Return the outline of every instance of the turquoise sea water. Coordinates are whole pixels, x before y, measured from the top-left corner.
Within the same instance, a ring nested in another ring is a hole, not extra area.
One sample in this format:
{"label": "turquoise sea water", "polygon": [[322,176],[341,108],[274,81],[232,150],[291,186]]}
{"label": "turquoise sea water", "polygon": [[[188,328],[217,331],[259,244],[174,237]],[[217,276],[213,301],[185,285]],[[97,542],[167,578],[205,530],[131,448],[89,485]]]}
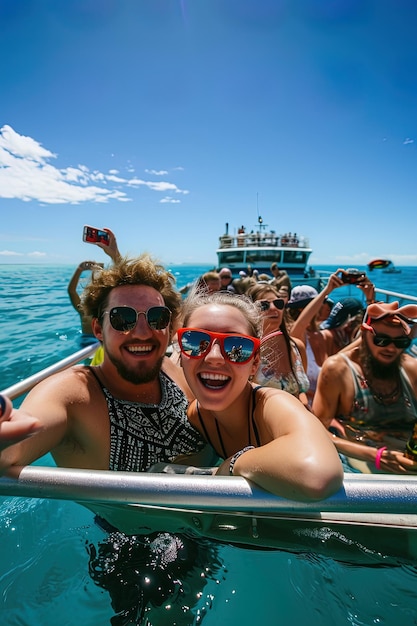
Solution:
{"label": "turquoise sea water", "polygon": [[[384,553],[374,555],[373,565],[345,562],[321,554],[332,533],[317,536],[317,550],[300,554],[287,550],[259,550],[216,544],[194,560],[197,587],[186,581],[186,601],[177,594],[159,608],[151,609],[147,615],[153,625],[167,624],[217,626],[257,626],[264,623],[280,625],[304,623],[314,626],[370,625],[400,626],[417,626],[417,562],[384,560]],[[92,512],[73,502],[0,496],[0,613],[2,626],[107,626],[114,615],[108,592],[95,584],[88,571],[89,546],[98,546],[106,535],[94,524]],[[79,349],[80,328],[78,314],[71,308],[66,289],[74,268],[65,266],[0,265],[0,353],[3,365],[0,388],[4,389]],[[374,272],[373,277],[378,287],[417,296],[417,268],[411,267],[392,275]],[[210,267],[175,266],[171,268],[180,287]],[[40,462],[51,464],[48,456]],[[366,544],[358,550],[366,553]],[[351,551],[358,552],[357,544]]]}

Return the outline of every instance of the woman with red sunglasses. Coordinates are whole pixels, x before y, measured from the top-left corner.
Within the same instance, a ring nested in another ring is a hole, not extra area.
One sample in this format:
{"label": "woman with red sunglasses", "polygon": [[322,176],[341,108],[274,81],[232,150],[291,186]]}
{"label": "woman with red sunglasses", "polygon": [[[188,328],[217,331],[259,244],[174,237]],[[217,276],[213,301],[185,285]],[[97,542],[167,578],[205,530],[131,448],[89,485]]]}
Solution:
{"label": "woman with red sunglasses", "polygon": [[342,467],[335,449],[322,425],[296,398],[281,390],[258,386],[251,382],[258,369],[260,361],[260,341],[262,321],[259,308],[249,298],[224,292],[209,294],[190,294],[184,303],[183,326],[177,333],[182,368],[188,383],[196,398],[190,405],[188,415],[190,422],[212,446],[224,461],[216,472],[221,475],[239,475],[280,496],[298,500],[319,500],[327,497],[341,487],[343,476]]}

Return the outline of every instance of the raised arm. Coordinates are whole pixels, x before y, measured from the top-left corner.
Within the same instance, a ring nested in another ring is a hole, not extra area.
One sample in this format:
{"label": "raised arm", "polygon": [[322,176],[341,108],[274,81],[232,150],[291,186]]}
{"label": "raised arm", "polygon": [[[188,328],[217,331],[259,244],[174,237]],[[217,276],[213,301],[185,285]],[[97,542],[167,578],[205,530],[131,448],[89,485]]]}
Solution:
{"label": "raised arm", "polygon": [[71,302],[75,310],[80,314],[80,297],[77,291],[79,280],[82,273],[87,270],[91,270],[97,264],[93,261],[82,261],[75,270],[71,278],[67,288],[68,294]]}
{"label": "raised arm", "polygon": [[337,274],[343,270],[339,269],[330,276],[326,285],[323,289],[301,312],[298,318],[291,326],[291,335],[304,341],[305,334],[308,327],[313,318],[319,311],[326,297],[335,289],[343,285],[342,281]]}
{"label": "raised arm", "polygon": [[366,306],[375,302],[375,286],[367,275],[364,280],[360,282],[357,286],[363,293],[365,297],[366,301]]}
{"label": "raised arm", "polygon": [[99,247],[110,257],[114,264],[116,264],[121,260],[122,256],[119,251],[116,238],[113,232],[107,228],[102,229],[109,234],[109,243],[108,245],[98,242],[95,244]]}

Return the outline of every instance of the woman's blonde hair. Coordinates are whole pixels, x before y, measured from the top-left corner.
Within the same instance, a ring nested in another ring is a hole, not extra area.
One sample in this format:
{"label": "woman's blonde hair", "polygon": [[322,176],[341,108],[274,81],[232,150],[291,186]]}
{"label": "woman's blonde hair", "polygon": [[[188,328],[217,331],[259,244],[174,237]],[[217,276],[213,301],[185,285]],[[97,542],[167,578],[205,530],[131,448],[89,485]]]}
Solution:
{"label": "woman's blonde hair", "polygon": [[230,306],[234,307],[240,311],[247,321],[248,327],[248,335],[259,338],[261,337],[262,329],[262,319],[259,308],[247,296],[235,294],[227,291],[222,291],[209,293],[198,289],[194,289],[188,295],[183,304],[182,316],[183,324],[183,328],[187,326],[192,315],[199,307],[210,304],[215,304],[223,306]]}

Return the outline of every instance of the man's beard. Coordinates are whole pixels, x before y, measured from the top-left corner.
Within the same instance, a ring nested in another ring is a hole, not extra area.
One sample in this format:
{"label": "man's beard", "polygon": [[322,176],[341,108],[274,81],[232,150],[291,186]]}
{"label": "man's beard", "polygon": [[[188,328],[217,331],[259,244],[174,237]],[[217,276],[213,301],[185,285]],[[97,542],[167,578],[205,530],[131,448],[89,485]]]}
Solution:
{"label": "man's beard", "polygon": [[119,375],[126,381],[137,385],[151,382],[157,379],[161,370],[164,356],[160,357],[153,367],[144,369],[142,363],[139,369],[128,368],[122,361],[118,359],[107,350],[107,355],[109,359],[116,368]]}
{"label": "man's beard", "polygon": [[403,357],[403,353],[400,353],[398,357],[391,363],[387,364],[379,362],[371,353],[366,341],[362,340],[360,352],[360,358],[364,372],[368,376],[382,380],[391,380],[398,376],[401,363]]}

